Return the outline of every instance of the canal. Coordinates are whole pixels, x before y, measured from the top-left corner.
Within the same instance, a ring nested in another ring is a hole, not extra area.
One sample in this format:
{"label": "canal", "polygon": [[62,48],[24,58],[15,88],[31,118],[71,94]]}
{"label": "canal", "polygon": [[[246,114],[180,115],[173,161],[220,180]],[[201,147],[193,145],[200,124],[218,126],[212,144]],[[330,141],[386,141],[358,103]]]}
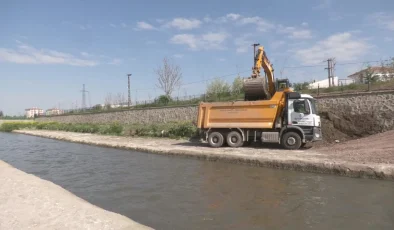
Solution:
{"label": "canal", "polygon": [[55,183],[84,199],[102,208],[122,214],[136,221],[157,229],[390,229],[394,229],[394,183],[390,181],[383,181],[368,179],[361,179],[279,170],[216,162],[211,162],[177,157],[173,157],[71,143],[18,134],[0,133],[0,159],[19,169]]}

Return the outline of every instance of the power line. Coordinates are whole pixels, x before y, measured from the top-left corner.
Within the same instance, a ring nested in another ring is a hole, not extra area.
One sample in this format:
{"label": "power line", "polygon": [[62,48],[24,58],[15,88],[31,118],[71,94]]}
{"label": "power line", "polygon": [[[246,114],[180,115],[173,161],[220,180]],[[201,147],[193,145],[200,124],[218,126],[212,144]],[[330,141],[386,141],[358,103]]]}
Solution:
{"label": "power line", "polygon": [[[388,61],[390,60],[381,60],[377,61],[364,61],[354,62],[340,63],[336,63],[336,65],[348,65],[357,64],[370,63],[375,62]],[[324,67],[327,65],[323,64],[318,64],[320,65],[308,65],[292,66],[286,66],[282,68],[303,68],[320,67]]]}

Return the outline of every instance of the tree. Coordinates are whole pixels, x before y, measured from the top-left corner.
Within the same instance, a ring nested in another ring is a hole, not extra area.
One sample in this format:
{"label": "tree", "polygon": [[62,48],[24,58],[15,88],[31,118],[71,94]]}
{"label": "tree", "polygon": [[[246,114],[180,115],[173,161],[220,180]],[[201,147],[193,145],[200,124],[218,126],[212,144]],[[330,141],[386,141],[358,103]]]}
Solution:
{"label": "tree", "polygon": [[309,88],[309,84],[308,82],[305,82],[301,83],[295,83],[294,85],[294,89],[295,91],[299,91],[304,90]]}
{"label": "tree", "polygon": [[364,82],[368,84],[369,83],[374,83],[378,81],[379,81],[379,76],[375,75],[375,74],[372,68],[370,67],[372,66],[368,66],[366,70],[363,73],[362,72],[360,77],[364,80]]}
{"label": "tree", "polygon": [[105,98],[105,102],[104,100],[105,107],[106,109],[110,109],[112,104],[113,104],[113,98],[111,93],[108,93],[106,97]]}
{"label": "tree", "polygon": [[114,104],[118,105],[122,105],[121,104],[126,102],[125,95],[122,93],[118,93],[115,97],[113,101],[114,103]]}
{"label": "tree", "polygon": [[231,89],[230,85],[226,82],[219,78],[218,78],[209,83],[207,87],[206,93],[208,97],[220,97],[227,96],[231,94]]}
{"label": "tree", "polygon": [[158,104],[160,104],[167,105],[171,100],[171,98],[167,95],[162,95],[160,96],[156,99],[156,100]]}
{"label": "tree", "polygon": [[178,65],[171,63],[171,62],[168,58],[164,58],[163,61],[163,66],[155,70],[156,75],[157,74],[158,78],[158,82],[156,86],[164,91],[165,95],[169,96],[173,93],[174,89],[178,87],[181,83],[182,76],[181,69]]}
{"label": "tree", "polygon": [[239,76],[237,76],[234,80],[232,86],[231,94],[232,93],[234,95],[238,95],[244,92],[243,85],[243,79]]}
{"label": "tree", "polygon": [[0,110],[0,118],[4,116],[3,111]]}

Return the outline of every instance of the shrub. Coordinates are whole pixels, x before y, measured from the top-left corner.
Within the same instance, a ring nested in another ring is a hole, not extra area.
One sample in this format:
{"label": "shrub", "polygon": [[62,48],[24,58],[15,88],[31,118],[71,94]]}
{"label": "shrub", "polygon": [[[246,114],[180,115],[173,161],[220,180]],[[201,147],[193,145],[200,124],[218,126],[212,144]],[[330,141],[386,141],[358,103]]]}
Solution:
{"label": "shrub", "polygon": [[197,130],[195,126],[190,122],[180,122],[182,123],[174,124],[176,125],[170,127],[168,131],[169,136],[172,137],[192,137],[196,134]]}

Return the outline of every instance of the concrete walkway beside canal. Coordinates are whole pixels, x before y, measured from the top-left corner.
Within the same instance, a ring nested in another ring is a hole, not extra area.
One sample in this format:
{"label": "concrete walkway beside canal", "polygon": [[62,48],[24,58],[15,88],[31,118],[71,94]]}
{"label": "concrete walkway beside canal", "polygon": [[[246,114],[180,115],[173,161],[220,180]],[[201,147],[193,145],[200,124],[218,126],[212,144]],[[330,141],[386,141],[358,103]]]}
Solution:
{"label": "concrete walkway beside canal", "polygon": [[83,229],[117,229],[121,230],[136,229],[152,229],[133,221],[122,215],[107,211],[91,204],[86,201],[81,199],[59,186],[30,174],[21,171],[0,160],[0,229],[14,230],[27,229],[68,229],[72,230]]}
{"label": "concrete walkway beside canal", "polygon": [[[18,133],[74,142],[103,146],[130,149],[138,151],[149,152],[168,155],[176,155],[208,160],[217,160],[235,163],[243,163],[261,166],[310,172],[325,173],[356,177],[374,178],[390,180],[394,180],[394,155],[389,153],[383,156],[391,159],[383,159],[373,156],[378,153],[373,153],[365,154],[355,149],[348,151],[343,150],[343,154],[339,151],[316,150],[312,149],[298,150],[294,151],[278,149],[271,149],[260,147],[224,148],[211,148],[203,143],[192,143],[188,141],[163,139],[157,138],[143,138],[112,136],[57,131],[37,130],[20,130],[14,132]],[[394,152],[394,148],[387,150]]]}

